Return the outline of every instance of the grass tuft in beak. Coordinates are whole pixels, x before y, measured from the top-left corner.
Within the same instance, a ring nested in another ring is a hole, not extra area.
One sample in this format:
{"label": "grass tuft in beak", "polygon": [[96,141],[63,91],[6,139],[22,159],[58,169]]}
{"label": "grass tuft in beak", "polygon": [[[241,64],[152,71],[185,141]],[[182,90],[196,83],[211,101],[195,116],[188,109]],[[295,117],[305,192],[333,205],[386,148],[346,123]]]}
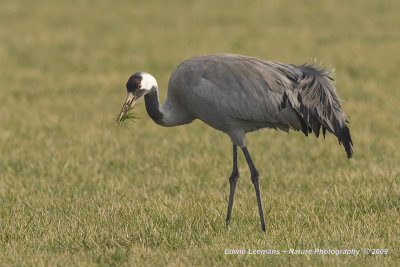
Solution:
{"label": "grass tuft in beak", "polygon": [[119,127],[120,126],[126,125],[127,122],[135,122],[135,118],[136,120],[137,118],[133,112],[133,108],[129,108],[119,119],[120,114],[117,115],[115,120]]}

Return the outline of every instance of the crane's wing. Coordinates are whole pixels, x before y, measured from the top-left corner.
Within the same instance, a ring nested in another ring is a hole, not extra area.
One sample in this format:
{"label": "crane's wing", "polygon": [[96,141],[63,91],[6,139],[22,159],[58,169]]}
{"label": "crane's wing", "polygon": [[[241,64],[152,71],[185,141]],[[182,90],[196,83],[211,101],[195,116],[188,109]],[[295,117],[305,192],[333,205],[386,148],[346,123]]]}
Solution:
{"label": "crane's wing", "polygon": [[194,64],[190,64],[200,79],[199,83],[209,84],[213,86],[197,87],[201,89],[192,92],[203,98],[212,95],[224,111],[228,112],[233,118],[247,121],[276,123],[277,127],[285,130],[291,128],[302,131],[306,134],[313,132],[318,137],[321,127],[324,134],[326,130],[336,135],[339,141],[344,144],[348,157],[352,154],[352,142],[349,130],[346,124],[346,117],[340,105],[340,101],[329,72],[307,64],[298,66],[279,63],[246,56],[227,54],[202,56],[196,60]]}
{"label": "crane's wing", "polygon": [[293,90],[295,86],[296,77],[287,65],[282,65],[278,63],[240,56],[232,57],[227,56],[223,60],[216,62],[212,67],[207,69],[203,74],[202,78],[212,83],[218,88],[219,100],[224,107],[230,111],[230,115],[238,119],[253,121],[262,121],[279,119],[279,113],[285,106],[285,95],[286,90]]}

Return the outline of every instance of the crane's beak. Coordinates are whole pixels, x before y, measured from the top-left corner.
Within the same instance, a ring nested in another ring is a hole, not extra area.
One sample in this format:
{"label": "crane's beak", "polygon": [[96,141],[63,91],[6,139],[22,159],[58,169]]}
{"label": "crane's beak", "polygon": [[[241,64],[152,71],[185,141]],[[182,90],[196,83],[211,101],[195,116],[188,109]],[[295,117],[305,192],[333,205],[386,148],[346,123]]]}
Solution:
{"label": "crane's beak", "polygon": [[133,107],[137,100],[137,98],[132,92],[128,92],[127,98],[126,99],[122,107],[120,114],[119,114],[116,122],[117,122],[118,125],[120,123],[123,116]]}

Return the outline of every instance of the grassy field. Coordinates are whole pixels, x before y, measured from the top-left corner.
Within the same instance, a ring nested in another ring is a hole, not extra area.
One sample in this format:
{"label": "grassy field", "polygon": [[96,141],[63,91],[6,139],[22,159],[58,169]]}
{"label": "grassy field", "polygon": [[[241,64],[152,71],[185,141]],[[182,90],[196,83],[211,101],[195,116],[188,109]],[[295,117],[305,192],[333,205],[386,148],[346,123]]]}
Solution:
{"label": "grassy field", "polygon": [[[2,1],[0,12],[0,260],[0,266],[109,265],[205,265],[230,264],[251,266],[269,263],[276,265],[368,265],[394,266],[400,263],[400,89],[400,27],[400,2],[396,0],[260,1],[134,1],[26,1]],[[248,148],[261,175],[262,199],[266,215],[267,232],[261,232],[253,186],[243,155],[239,156],[240,174],[231,224],[227,229],[225,222],[231,167],[231,144],[229,138],[198,121],[183,127],[163,128],[153,123],[146,113],[143,102],[135,108],[139,119],[127,128],[117,128],[113,121],[125,98],[125,81],[135,71],[148,71],[158,78],[162,102],[165,97],[169,75],[177,64],[187,57],[218,52],[240,53],[290,63],[299,64],[316,58],[335,68],[338,92],[344,100],[343,107],[350,118],[355,153],[353,159],[347,160],[343,149],[332,134],[321,140],[294,132],[288,133],[266,130],[247,134]],[[282,250],[297,249],[361,249],[359,256],[311,255],[289,255]],[[273,249],[281,251],[281,255],[224,255],[225,249]],[[365,248],[388,248],[388,255],[364,255]]]}

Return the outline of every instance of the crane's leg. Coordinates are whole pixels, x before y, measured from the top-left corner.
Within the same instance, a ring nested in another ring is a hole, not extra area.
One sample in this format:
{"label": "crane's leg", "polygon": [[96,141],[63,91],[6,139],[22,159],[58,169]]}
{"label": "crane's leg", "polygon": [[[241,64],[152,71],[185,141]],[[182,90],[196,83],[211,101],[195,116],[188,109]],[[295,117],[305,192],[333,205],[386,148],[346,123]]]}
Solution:
{"label": "crane's leg", "polygon": [[230,192],[228,206],[226,221],[227,226],[228,225],[231,217],[231,215],[234,199],[234,195],[236,187],[237,180],[239,179],[239,175],[237,163],[237,145],[233,145],[233,170],[231,175],[229,179],[230,185]]}
{"label": "crane's leg", "polygon": [[257,170],[254,165],[246,146],[242,147],[243,152],[251,172],[251,179],[253,183],[255,188],[258,206],[261,223],[262,230],[265,231],[265,224],[263,210],[261,200],[259,184],[259,174]]}

